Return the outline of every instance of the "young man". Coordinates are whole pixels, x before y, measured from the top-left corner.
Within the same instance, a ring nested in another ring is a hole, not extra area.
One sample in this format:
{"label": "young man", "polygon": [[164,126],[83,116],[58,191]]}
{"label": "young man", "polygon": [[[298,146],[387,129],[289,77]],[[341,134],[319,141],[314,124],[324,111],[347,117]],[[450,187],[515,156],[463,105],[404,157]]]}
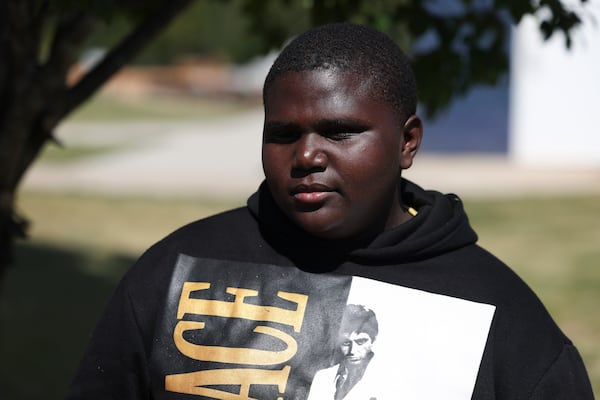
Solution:
{"label": "young man", "polygon": [[593,397],[586,371],[575,347],[561,332],[534,294],[509,268],[478,246],[458,197],[427,191],[401,178],[401,171],[411,166],[421,140],[423,126],[416,114],[416,84],[406,56],[388,37],[372,29],[350,24],[334,24],[310,30],[289,43],[272,66],[264,86],[265,119],[262,155],[266,180],[245,206],[183,227],[148,250],[122,280],[94,334],[70,392],[69,399],[176,399],[191,398],[236,399],[306,399],[318,371],[335,366],[340,322],[347,304],[359,304],[378,311],[377,355],[369,362],[368,373],[378,365],[377,398],[442,399],[589,399]]}
{"label": "young man", "polygon": [[363,399],[380,398],[381,383],[373,379],[372,368],[367,373],[367,369],[375,355],[373,347],[378,334],[378,322],[374,311],[361,305],[353,304],[348,304],[344,311],[339,331],[339,338],[335,351],[338,352],[339,363],[329,368],[317,372],[311,384],[311,390],[309,394],[309,400],[317,400],[328,399],[333,400],[348,399]]}

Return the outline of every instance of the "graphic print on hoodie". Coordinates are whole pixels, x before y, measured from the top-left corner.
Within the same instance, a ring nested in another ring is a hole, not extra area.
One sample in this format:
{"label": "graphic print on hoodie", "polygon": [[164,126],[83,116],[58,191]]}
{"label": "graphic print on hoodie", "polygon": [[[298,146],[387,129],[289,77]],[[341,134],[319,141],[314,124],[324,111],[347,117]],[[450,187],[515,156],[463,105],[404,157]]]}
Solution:
{"label": "graphic print on hoodie", "polygon": [[494,306],[404,287],[359,277],[310,273],[291,267],[198,258],[180,254],[170,283],[166,307],[157,327],[153,350],[154,393],[164,393],[165,398],[178,392],[210,399],[333,399],[343,375],[340,360],[340,323],[347,304],[359,305],[374,312],[378,323],[378,333],[374,339],[370,361],[358,381],[342,398],[386,399],[391,398],[424,399],[441,398],[454,400],[471,398],[494,312]]}

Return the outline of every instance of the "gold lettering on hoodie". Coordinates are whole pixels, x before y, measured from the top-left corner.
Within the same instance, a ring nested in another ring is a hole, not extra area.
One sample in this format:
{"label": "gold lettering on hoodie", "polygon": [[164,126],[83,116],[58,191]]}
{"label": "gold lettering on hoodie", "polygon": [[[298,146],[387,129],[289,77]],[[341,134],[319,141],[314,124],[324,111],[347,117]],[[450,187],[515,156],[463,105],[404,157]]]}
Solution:
{"label": "gold lettering on hoodie", "polygon": [[[279,393],[284,393],[286,386],[290,370],[290,366],[286,366],[279,370],[252,369],[248,368],[226,369],[206,370],[167,376],[165,382],[166,389],[170,391],[181,393],[203,396],[215,399],[257,400],[249,396],[250,386],[255,384],[268,385],[277,385]],[[211,385],[239,385],[239,392],[235,393],[207,387]]]}
{"label": "gold lettering on hoodie", "polygon": [[[229,287],[225,291],[233,297],[233,301],[210,300],[191,298],[192,292],[210,289],[210,282],[184,282],[177,310],[177,322],[173,334],[173,339],[176,347],[184,355],[194,360],[216,362],[231,364],[256,365],[273,367],[284,363],[291,359],[297,352],[297,343],[293,336],[271,326],[257,325],[248,334],[257,334],[268,335],[281,341],[286,347],[282,350],[262,350],[258,349],[196,344],[185,339],[184,332],[205,329],[205,322],[184,320],[185,314],[192,315],[215,316],[227,318],[238,318],[261,322],[272,322],[291,326],[295,332],[300,332],[307,304],[308,296],[302,294],[278,291],[277,297],[296,304],[296,309],[292,310],[274,306],[249,304],[244,300],[260,295],[257,290]],[[291,366],[287,365],[280,370],[245,368],[231,368],[196,371],[165,376],[165,389],[169,391],[205,396],[217,399],[248,399],[250,385],[276,385],[280,393],[284,393]],[[239,385],[239,394],[206,387],[213,385],[226,385]]]}

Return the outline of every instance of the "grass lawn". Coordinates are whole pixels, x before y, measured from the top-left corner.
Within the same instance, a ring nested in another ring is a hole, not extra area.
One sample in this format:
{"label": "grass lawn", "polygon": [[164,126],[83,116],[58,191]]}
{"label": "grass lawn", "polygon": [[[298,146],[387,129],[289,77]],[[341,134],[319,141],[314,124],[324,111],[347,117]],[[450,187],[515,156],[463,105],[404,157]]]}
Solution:
{"label": "grass lawn", "polygon": [[[229,200],[108,198],[63,194],[46,194],[27,192],[22,194],[19,202],[21,210],[32,220],[31,239],[18,245],[17,251],[18,263],[9,273],[0,296],[0,384],[5,399],[62,399],[87,341],[88,336],[117,281],[126,269],[145,248],[175,228],[189,221],[244,203],[245,199]],[[518,199],[466,201],[466,206],[482,244],[512,266],[536,291],[565,332],[575,341],[585,359],[596,393],[600,393],[600,348],[597,334],[600,330],[600,313],[596,310],[600,300],[600,220],[600,197],[578,198]]]}

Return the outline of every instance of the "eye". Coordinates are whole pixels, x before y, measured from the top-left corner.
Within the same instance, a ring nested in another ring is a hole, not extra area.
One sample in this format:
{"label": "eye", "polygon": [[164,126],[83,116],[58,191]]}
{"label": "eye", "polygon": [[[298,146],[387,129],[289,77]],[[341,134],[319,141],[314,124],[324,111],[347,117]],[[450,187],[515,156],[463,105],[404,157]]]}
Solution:
{"label": "eye", "polygon": [[368,340],[369,339],[363,338],[358,338],[360,339],[356,339],[355,342],[356,344],[361,345],[365,344]]}
{"label": "eye", "polygon": [[265,143],[270,143],[283,144],[292,143],[297,140],[301,135],[301,130],[295,126],[286,124],[278,123],[270,123],[265,125],[263,133],[263,139]]}
{"label": "eye", "polygon": [[325,136],[330,139],[336,141],[340,141],[348,139],[352,137],[355,133],[347,132],[329,132],[324,135]]}
{"label": "eye", "polygon": [[328,120],[319,125],[319,130],[322,136],[334,141],[341,141],[349,139],[367,130],[367,126],[357,121],[349,120]]}
{"label": "eye", "polygon": [[267,132],[264,134],[265,142],[270,143],[277,143],[279,144],[292,143],[298,139],[299,135],[294,133],[291,133],[283,131],[276,131],[274,132]]}

